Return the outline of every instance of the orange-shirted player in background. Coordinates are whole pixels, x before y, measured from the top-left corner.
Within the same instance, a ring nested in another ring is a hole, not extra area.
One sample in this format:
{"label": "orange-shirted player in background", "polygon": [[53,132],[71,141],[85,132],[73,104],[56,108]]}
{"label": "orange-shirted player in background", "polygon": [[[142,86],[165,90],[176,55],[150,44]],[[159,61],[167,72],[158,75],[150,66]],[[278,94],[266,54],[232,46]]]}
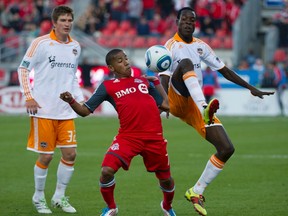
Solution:
{"label": "orange-shirted player in background", "polygon": [[164,88],[168,92],[170,111],[171,113],[196,129],[198,133],[215,147],[217,152],[211,156],[201,176],[194,186],[185,192],[185,197],[192,202],[196,211],[202,215],[207,215],[207,211],[204,207],[204,198],[202,194],[209,183],[211,183],[222,170],[225,164],[234,152],[234,147],[219,119],[214,115],[219,107],[219,101],[213,98],[207,105],[202,89],[202,81],[201,60],[210,68],[219,72],[228,80],[250,90],[251,94],[262,99],[264,95],[271,95],[275,92],[263,92],[250,85],[225,65],[215,54],[209,46],[198,38],[193,37],[193,33],[195,29],[196,19],[196,15],[192,8],[186,7],[178,11],[176,22],[178,27],[178,31],[172,38],[167,41],[165,45],[172,53],[172,63],[169,70],[161,73],[160,72],[161,82]]}
{"label": "orange-shirted player in background", "polygon": [[[76,148],[77,144],[74,120],[77,116],[70,106],[59,98],[59,94],[64,91],[71,91],[78,102],[85,101],[76,76],[77,65],[81,50],[79,43],[69,36],[72,26],[74,17],[72,9],[66,6],[59,6],[53,9],[52,16],[53,30],[48,34],[37,38],[32,42],[25,55],[18,69],[19,78],[21,90],[26,100],[26,108],[31,117],[30,124],[30,132],[28,140],[27,149],[40,154],[34,167],[35,190],[32,201],[38,213],[47,214],[52,213],[46,202],[44,191],[48,168],[53,156],[55,148],[60,148],[62,155],[57,172],[57,182],[56,189],[51,201],[52,206],[62,208],[63,212],[76,213],[76,209],[69,204],[68,199],[65,195],[65,191],[74,171],[74,166],[76,155]],[[29,74],[34,68],[34,86],[32,88],[29,82]]]}

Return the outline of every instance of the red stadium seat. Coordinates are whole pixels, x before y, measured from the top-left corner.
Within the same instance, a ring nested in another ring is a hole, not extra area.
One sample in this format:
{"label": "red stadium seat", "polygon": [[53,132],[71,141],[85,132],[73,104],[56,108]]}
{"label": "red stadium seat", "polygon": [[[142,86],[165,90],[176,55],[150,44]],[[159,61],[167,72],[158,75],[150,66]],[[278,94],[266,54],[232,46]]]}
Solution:
{"label": "red stadium seat", "polygon": [[125,20],[121,22],[119,28],[124,31],[128,31],[131,27],[131,25],[130,21],[126,20]]}
{"label": "red stadium seat", "polygon": [[216,37],[212,38],[210,42],[210,46],[214,49],[221,49],[223,44],[222,40],[220,38]]}
{"label": "red stadium seat", "polygon": [[50,32],[52,28],[52,24],[51,21],[47,20],[45,20],[41,22],[40,27],[40,35],[44,35],[49,33]]}
{"label": "red stadium seat", "polygon": [[283,62],[287,59],[287,55],[285,50],[283,49],[277,49],[274,53],[274,60],[277,62]]}
{"label": "red stadium seat", "polygon": [[148,38],[147,39],[147,47],[153,46],[154,45],[158,45],[159,43],[159,39],[156,37],[150,37]]}
{"label": "red stadium seat", "polygon": [[133,44],[131,45],[135,48],[142,48],[146,47],[146,41],[144,37],[139,36],[137,37],[136,37],[134,41],[132,42]]}
{"label": "red stadium seat", "polygon": [[110,20],[107,25],[105,29],[107,29],[111,31],[115,31],[118,27],[118,22],[114,20]]}
{"label": "red stadium seat", "polygon": [[231,36],[228,36],[224,38],[223,48],[224,47],[226,49],[232,49],[233,47],[233,40]]}

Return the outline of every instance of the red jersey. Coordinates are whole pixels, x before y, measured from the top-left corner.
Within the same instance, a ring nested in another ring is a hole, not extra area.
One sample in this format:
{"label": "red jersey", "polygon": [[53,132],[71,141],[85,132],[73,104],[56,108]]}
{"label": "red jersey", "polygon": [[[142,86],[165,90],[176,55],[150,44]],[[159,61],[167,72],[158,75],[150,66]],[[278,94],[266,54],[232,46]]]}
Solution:
{"label": "red jersey", "polygon": [[147,79],[142,77],[131,77],[129,78],[115,79],[103,81],[91,97],[84,105],[92,112],[105,100],[112,104],[117,112],[120,123],[119,133],[136,136],[144,135],[150,137],[162,137],[162,131],[161,118],[159,113],[158,106],[162,103],[163,99],[162,98],[155,88],[151,87]]}

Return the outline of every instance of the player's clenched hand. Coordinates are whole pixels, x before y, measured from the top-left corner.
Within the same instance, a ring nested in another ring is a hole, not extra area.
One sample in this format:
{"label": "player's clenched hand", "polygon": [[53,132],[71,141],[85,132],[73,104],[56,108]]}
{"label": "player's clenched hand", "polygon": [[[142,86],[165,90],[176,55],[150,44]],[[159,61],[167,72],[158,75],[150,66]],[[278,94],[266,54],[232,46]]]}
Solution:
{"label": "player's clenched hand", "polygon": [[35,115],[37,112],[39,107],[40,108],[42,107],[33,99],[29,99],[31,100],[27,100],[25,104],[27,112],[28,113]]}
{"label": "player's clenched hand", "polygon": [[257,89],[251,89],[250,91],[253,96],[256,96],[262,99],[263,99],[264,94],[265,95],[269,95],[267,96],[272,95],[275,93],[273,92],[264,92]]}
{"label": "player's clenched hand", "polygon": [[69,103],[74,99],[71,93],[69,92],[64,92],[60,94],[60,98],[64,101],[68,103]]}

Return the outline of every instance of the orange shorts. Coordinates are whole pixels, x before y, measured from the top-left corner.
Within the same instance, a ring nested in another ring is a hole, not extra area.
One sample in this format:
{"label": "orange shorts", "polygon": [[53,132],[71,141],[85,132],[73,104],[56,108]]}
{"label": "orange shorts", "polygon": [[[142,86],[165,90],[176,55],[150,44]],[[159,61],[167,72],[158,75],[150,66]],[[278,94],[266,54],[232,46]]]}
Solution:
{"label": "orange shorts", "polygon": [[77,146],[75,126],[73,119],[65,120],[56,120],[39,118],[31,117],[30,122],[30,133],[28,138],[27,149],[36,152],[40,153],[53,154],[55,148],[62,148],[75,147]]}
{"label": "orange shorts", "polygon": [[[196,104],[191,97],[185,97],[176,92],[173,86],[170,85],[168,92],[169,103],[170,107],[170,113],[175,116],[179,118],[183,121],[195,128],[200,135],[205,138],[206,136],[206,128],[204,127],[209,127],[209,125],[205,125],[202,115]],[[220,120],[215,116],[215,120],[213,125],[217,125],[221,124]]]}

